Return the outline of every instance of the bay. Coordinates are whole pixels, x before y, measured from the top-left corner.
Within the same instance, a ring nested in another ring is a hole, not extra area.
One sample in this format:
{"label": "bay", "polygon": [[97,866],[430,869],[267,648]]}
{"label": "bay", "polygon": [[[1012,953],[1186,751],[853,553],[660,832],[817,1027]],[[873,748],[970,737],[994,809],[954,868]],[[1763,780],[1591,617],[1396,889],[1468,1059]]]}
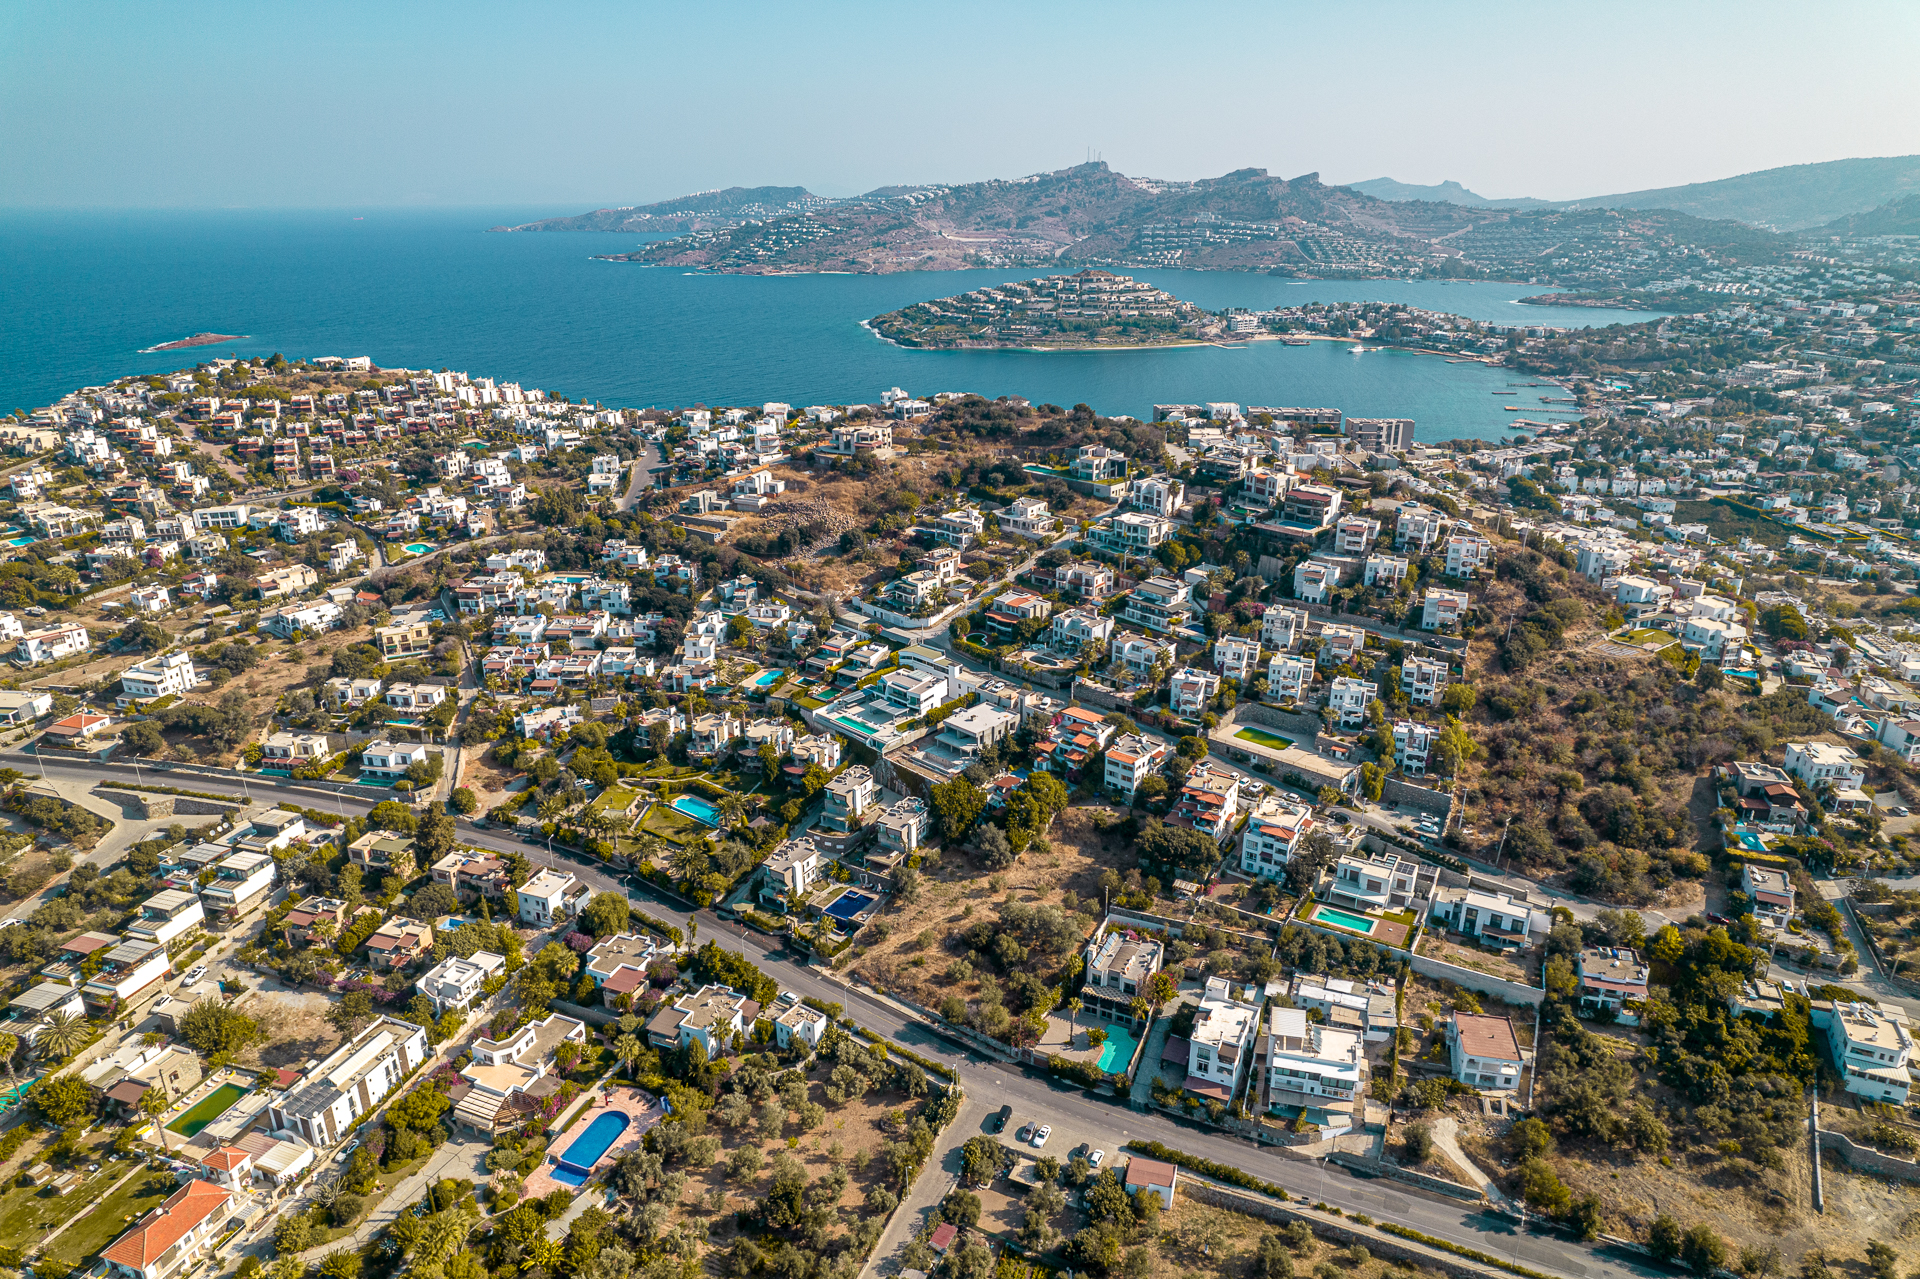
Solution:
{"label": "bay", "polygon": [[[1418,439],[1491,438],[1514,428],[1493,393],[1524,377],[1439,357],[1324,342],[1112,352],[917,352],[891,346],[860,323],[912,302],[1045,272],[993,270],[882,275],[709,276],[594,259],[637,246],[633,236],[574,233],[489,234],[483,229],[565,210],[472,208],[444,210],[0,212],[0,408],[31,408],[120,375],[169,371],[221,354],[367,355],[383,366],[452,368],[620,407],[872,401],[893,385],[920,395],[960,389],[1146,417],[1155,402],[1332,405],[1354,416],[1413,417]],[[1645,313],[1520,305],[1517,298],[1547,288],[1482,282],[1308,281],[1238,273],[1143,269],[1129,273],[1209,309],[1363,300],[1394,301],[1502,324],[1593,325],[1652,318]],[[141,348],[203,331],[249,335],[243,341],[189,350],[140,354]],[[1534,409],[1545,389],[1520,391],[1515,401]]]}

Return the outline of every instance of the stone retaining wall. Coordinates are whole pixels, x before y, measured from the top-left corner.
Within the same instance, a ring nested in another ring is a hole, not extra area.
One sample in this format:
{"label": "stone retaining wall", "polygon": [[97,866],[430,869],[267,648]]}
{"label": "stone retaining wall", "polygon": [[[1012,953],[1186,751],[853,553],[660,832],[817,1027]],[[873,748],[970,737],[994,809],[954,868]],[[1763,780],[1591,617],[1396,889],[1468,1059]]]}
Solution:
{"label": "stone retaining wall", "polygon": [[192,797],[119,791],[96,788],[94,793],[105,799],[133,809],[140,818],[149,819],[178,816],[230,816],[244,806],[244,802],[221,803]]}
{"label": "stone retaining wall", "polygon": [[1545,991],[1431,957],[1415,954],[1410,957],[1413,971],[1429,977],[1450,982],[1454,985],[1498,998],[1510,1004],[1538,1007],[1544,1002]]}
{"label": "stone retaining wall", "polygon": [[1844,1134],[1823,1128],[1817,1134],[1821,1150],[1837,1152],[1855,1171],[1868,1172],[1880,1176],[1893,1177],[1920,1184],[1920,1163],[1903,1159],[1857,1144]]}
{"label": "stone retaining wall", "polygon": [[1450,813],[1452,806],[1452,795],[1446,792],[1434,790],[1390,777],[1384,784],[1382,796],[1384,802],[1412,806],[1438,814]]}
{"label": "stone retaining wall", "polygon": [[1477,1203],[1486,1199],[1482,1191],[1442,1178],[1416,1172],[1385,1161],[1343,1152],[1336,1152],[1328,1156],[1330,1162],[1374,1176],[1389,1178],[1425,1190]]}
{"label": "stone retaining wall", "polygon": [[1260,702],[1242,702],[1235,705],[1232,720],[1243,725],[1250,723],[1274,729],[1298,742],[1312,743],[1323,727],[1319,716],[1292,711]]}
{"label": "stone retaining wall", "polygon": [[1367,1247],[1369,1254],[1407,1262],[1463,1279],[1513,1279],[1507,1271],[1359,1225],[1315,1211],[1293,1207],[1270,1197],[1207,1180],[1181,1167],[1178,1178],[1179,1192],[1206,1204],[1280,1223],[1307,1222],[1318,1238],[1346,1246],[1357,1243]]}

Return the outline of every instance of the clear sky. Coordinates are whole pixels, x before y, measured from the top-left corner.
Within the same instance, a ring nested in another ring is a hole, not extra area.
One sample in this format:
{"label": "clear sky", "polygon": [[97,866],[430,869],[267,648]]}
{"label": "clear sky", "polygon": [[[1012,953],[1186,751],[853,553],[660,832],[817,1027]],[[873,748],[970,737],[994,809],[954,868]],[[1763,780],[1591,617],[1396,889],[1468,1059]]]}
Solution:
{"label": "clear sky", "polygon": [[1328,3],[970,1],[966,3],[561,3],[251,3],[10,0],[0,6],[0,205],[38,207],[536,205],[560,211],[633,204],[726,185],[793,184],[840,196],[886,184],[1010,177],[1082,162],[1091,148],[1122,172],[1187,180],[1249,166],[1343,183],[1384,176],[1422,184],[1454,178],[1485,196],[1565,199],[1704,180],[1785,164],[1920,152],[1920,3],[1890,3]]}

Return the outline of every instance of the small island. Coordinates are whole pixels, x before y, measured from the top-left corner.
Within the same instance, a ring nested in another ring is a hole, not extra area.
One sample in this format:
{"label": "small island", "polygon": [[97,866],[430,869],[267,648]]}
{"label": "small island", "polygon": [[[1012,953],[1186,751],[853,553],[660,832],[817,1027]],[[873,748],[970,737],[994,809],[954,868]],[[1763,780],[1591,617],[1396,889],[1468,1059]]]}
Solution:
{"label": "small island", "polygon": [[1106,271],[1088,269],[1069,275],[1052,276],[982,288],[890,312],[867,322],[872,331],[897,345],[925,349],[992,349],[996,348],[1103,349],[1150,347],[1200,343],[1220,337],[1226,330],[1224,320],[1152,286]]}
{"label": "small island", "polygon": [[141,349],[141,353],[152,353],[212,345],[234,341],[244,340],[246,335],[233,335],[202,332],[180,339]]}

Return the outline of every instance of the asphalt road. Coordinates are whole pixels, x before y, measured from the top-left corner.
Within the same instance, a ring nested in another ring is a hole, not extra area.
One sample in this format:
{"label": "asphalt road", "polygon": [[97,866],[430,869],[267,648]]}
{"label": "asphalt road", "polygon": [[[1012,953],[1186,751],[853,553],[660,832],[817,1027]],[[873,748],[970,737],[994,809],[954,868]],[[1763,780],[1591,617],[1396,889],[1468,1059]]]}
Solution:
{"label": "asphalt road", "polygon": [[[785,943],[722,921],[709,910],[695,914],[698,937],[715,939],[753,960],[790,991],[841,1004],[858,1023],[927,1057],[956,1064],[972,1096],[1000,1098],[1026,1120],[1057,1123],[1064,1128],[1117,1133],[1119,1139],[1153,1140],[1248,1171],[1304,1197],[1408,1225],[1425,1233],[1575,1279],[1608,1279],[1669,1273],[1640,1260],[1597,1251],[1554,1235],[1520,1230],[1508,1221],[1463,1204],[1305,1161],[1297,1156],[1263,1148],[1157,1113],[1136,1113],[1024,1069],[990,1061],[949,1042],[901,1010],[786,952]],[[277,785],[145,768],[137,779],[131,767],[66,759],[38,761],[23,752],[10,751],[15,766],[37,775],[42,762],[50,779],[164,785],[266,801],[279,800],[354,817],[368,812],[372,802],[291,784]],[[562,866],[600,890],[621,891],[654,914],[674,919],[686,913],[683,905],[581,858],[459,819],[462,842],[497,851],[523,851],[540,863]]]}

